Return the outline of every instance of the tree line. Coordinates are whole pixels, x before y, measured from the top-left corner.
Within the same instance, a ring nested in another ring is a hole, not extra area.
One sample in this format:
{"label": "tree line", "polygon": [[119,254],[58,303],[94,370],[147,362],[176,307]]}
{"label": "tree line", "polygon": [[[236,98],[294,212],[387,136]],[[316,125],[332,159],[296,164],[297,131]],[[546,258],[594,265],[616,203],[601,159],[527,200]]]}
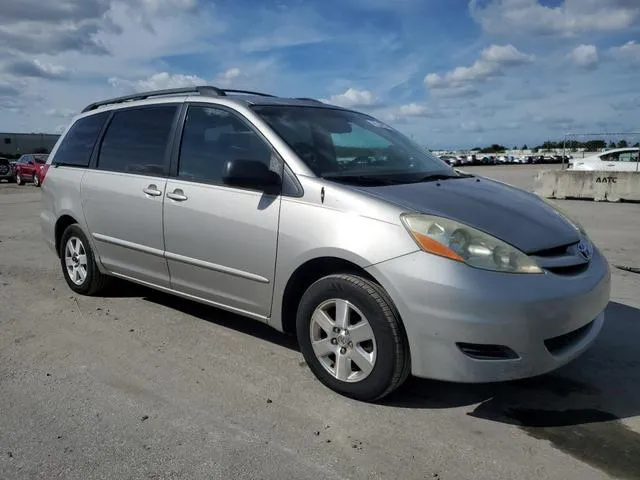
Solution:
{"label": "tree line", "polygon": [[[626,140],[621,140],[616,143],[612,141],[608,143],[604,140],[590,140],[582,142],[577,140],[557,141],[547,141],[531,149],[533,153],[543,151],[556,150],[566,148],[567,150],[574,151],[581,149],[588,151],[596,151],[605,149],[624,148],[632,147],[636,148],[640,148],[640,141],[632,145]],[[475,152],[490,154],[504,153],[509,148],[499,144],[492,144],[491,146],[485,147],[476,147],[471,150]],[[529,150],[528,146],[525,143],[520,150]],[[512,150],[518,150],[518,146],[514,146]]]}

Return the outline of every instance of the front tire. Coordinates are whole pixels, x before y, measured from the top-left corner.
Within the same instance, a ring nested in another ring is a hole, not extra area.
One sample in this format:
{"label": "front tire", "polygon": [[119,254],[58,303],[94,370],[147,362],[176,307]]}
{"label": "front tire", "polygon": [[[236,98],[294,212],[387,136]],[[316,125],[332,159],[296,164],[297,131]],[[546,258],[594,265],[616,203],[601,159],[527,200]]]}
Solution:
{"label": "front tire", "polygon": [[40,186],[40,182],[38,177],[37,174],[34,173],[33,178],[33,182],[34,186],[38,187]]}
{"label": "front tire", "polygon": [[64,232],[60,244],[60,250],[59,254],[64,277],[67,283],[72,290],[79,294],[91,296],[97,294],[105,288],[108,281],[109,277],[101,273],[96,265],[95,258],[87,238],[81,229],[77,224],[71,224]]}
{"label": "front tire", "polygon": [[297,334],[302,354],[310,369],[323,384],[340,394],[363,401],[375,401],[389,394],[403,383],[410,371],[409,351],[405,333],[398,313],[385,291],[377,284],[360,276],[344,274],[326,276],[312,284],[302,297],[297,314]]}
{"label": "front tire", "polygon": [[16,183],[19,185],[23,185],[25,184],[24,180],[20,174],[17,174],[16,177]]}

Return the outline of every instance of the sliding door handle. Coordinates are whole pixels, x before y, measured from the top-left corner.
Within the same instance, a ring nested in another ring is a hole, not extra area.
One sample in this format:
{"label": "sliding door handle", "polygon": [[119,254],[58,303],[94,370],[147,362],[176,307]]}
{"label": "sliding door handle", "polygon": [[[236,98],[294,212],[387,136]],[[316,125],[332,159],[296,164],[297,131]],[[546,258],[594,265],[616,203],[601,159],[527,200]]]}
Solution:
{"label": "sliding door handle", "polygon": [[184,201],[188,199],[188,198],[184,193],[182,189],[176,189],[172,192],[170,192],[166,194],[167,197],[173,200],[178,201]]}
{"label": "sliding door handle", "polygon": [[143,189],[143,192],[148,195],[156,197],[162,195],[162,191],[159,190],[155,184],[150,184],[149,186]]}

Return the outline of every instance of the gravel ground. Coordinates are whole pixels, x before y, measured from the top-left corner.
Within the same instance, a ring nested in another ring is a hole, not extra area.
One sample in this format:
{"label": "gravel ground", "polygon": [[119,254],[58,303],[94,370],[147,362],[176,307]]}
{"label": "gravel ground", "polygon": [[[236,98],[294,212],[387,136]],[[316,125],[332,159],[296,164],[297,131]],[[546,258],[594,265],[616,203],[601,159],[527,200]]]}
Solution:
{"label": "gravel ground", "polygon": [[[640,336],[640,276],[613,268],[613,296],[604,330],[596,345],[578,360],[552,374],[530,380],[490,385],[462,385],[413,379],[380,405],[363,404],[334,394],[314,379],[292,340],[259,323],[122,282],[102,298],[75,297],[64,282],[57,259],[41,241],[38,221],[40,193],[36,187],[0,184],[0,479],[283,479],[565,479],[640,478],[640,361],[637,353]],[[581,220],[612,263],[640,266],[640,205],[564,201],[561,206]],[[537,166],[495,166],[467,169],[529,189]]]}

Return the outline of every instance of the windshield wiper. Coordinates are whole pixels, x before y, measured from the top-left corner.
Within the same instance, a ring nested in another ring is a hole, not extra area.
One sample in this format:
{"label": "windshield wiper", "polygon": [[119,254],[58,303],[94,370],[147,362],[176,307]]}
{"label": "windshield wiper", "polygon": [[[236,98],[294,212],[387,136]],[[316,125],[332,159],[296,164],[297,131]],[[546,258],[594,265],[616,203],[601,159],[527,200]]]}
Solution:
{"label": "windshield wiper", "polygon": [[408,183],[406,182],[402,182],[396,179],[387,177],[363,175],[352,175],[330,174],[320,176],[324,179],[336,181],[341,181],[351,183],[357,183],[363,185],[376,185],[374,186],[392,185],[402,183]]}
{"label": "windshield wiper", "polygon": [[415,181],[415,183],[427,182],[432,181],[436,181],[452,179],[465,178],[471,177],[473,175],[465,174],[459,174],[455,175],[443,173],[439,173],[435,174],[430,174],[423,177]]}

